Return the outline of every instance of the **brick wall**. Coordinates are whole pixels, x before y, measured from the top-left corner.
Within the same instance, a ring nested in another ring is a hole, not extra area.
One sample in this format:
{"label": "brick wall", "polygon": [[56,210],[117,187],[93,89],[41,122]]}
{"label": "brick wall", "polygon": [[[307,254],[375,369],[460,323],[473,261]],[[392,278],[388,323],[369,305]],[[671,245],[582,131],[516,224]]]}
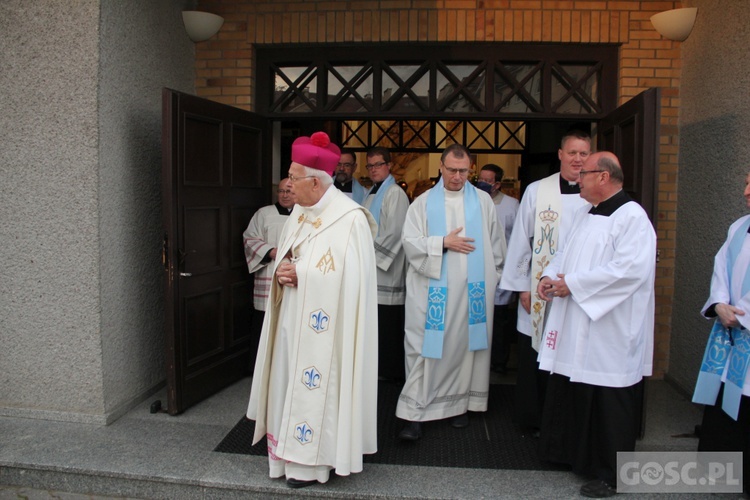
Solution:
{"label": "brick wall", "polygon": [[393,0],[369,1],[317,0],[256,1],[249,0],[200,0],[198,9],[222,15],[226,20],[219,33],[209,41],[196,44],[196,87],[198,95],[220,102],[249,110],[253,109],[253,86],[252,61],[254,44],[362,42],[402,42],[407,41],[621,43],[618,100],[623,103],[649,87],[662,87],[658,214],[658,233],[660,257],[656,275],[656,321],[655,376],[662,377],[668,368],[674,274],[677,191],[678,116],[681,67],[680,44],[661,38],[649,21],[650,16],[661,11],[679,7],[681,2],[644,0],[639,1],[511,0]]}

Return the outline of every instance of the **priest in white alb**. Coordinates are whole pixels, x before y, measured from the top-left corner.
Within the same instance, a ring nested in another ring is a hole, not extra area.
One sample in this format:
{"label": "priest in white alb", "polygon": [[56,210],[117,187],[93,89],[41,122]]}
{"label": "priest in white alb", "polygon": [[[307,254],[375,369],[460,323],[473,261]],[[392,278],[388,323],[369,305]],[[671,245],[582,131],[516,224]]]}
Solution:
{"label": "priest in white alb", "polygon": [[578,173],[591,152],[591,140],[588,133],[572,129],[562,137],[558,153],[560,172],[530,184],[524,192],[509,242],[505,268],[500,285],[501,289],[519,292],[517,319],[518,340],[517,344],[518,368],[513,419],[526,432],[537,433],[541,424],[547,378],[546,372],[538,370],[537,357],[543,329],[545,314],[545,303],[534,291],[543,271],[560,248],[560,243],[572,226],[573,215],[578,208],[589,203],[579,195]]}
{"label": "priest in white alb", "polygon": [[[750,233],[750,215],[745,215],[731,225],[726,239],[715,257],[709,297],[701,312],[704,317],[715,320],[708,339],[692,402],[706,405],[700,431],[698,451],[715,452],[743,452],[743,490],[746,497],[750,491]],[[747,208],[750,208],[750,173],[745,178],[744,194]]]}
{"label": "priest in white alb", "polygon": [[542,459],[571,465],[573,471],[590,479],[579,492],[586,497],[607,497],[616,493],[617,452],[634,451],[641,424],[643,378],[652,374],[655,294],[656,234],[646,212],[622,190],[623,174],[617,157],[609,152],[599,152],[590,156],[578,174],[581,194],[593,207],[583,207],[575,213],[571,232],[544,272],[536,292],[550,303],[539,356],[540,370],[550,371],[540,437],[540,455]]}
{"label": "priest in white alb", "polygon": [[333,186],[332,174],[340,157],[339,150],[322,131],[308,137],[298,137],[292,145],[292,160],[288,175],[297,203],[281,235],[274,266],[274,275],[253,378],[247,417],[255,421],[254,444],[267,437],[270,478],[285,477],[289,487],[298,488],[328,481],[331,470],[342,477],[363,470],[363,454],[376,453],[377,359],[377,285],[373,237],[378,226],[367,211]]}
{"label": "priest in white alb", "polygon": [[405,379],[404,333],[405,311],[404,305],[406,292],[405,281],[406,264],[401,235],[409,203],[408,197],[391,173],[391,159],[389,151],[381,146],[369,150],[366,156],[366,167],[373,185],[364,199],[363,206],[369,210],[378,224],[378,232],[374,241],[377,265],[378,293],[379,367],[378,372],[380,380],[401,382]]}
{"label": "priest in white alb", "polygon": [[253,300],[254,311],[251,322],[251,334],[252,338],[251,359],[254,363],[261,331],[273,275],[273,265],[276,255],[276,250],[282,230],[294,205],[294,197],[287,178],[279,182],[277,191],[278,200],[275,204],[263,207],[256,211],[243,234],[243,241],[245,254],[249,272],[254,275]]}
{"label": "priest in white alb", "polygon": [[444,151],[441,158],[441,178],[435,187],[419,196],[409,208],[403,230],[403,242],[408,264],[407,272],[406,327],[405,345],[407,374],[405,384],[398,401],[396,415],[407,422],[398,437],[403,440],[418,440],[422,434],[422,422],[450,418],[453,426],[459,428],[469,425],[468,411],[486,412],[489,392],[490,353],[494,291],[501,274],[506,247],[502,227],[497,219],[494,205],[489,195],[467,182],[471,166],[471,156],[465,147],[454,143]]}

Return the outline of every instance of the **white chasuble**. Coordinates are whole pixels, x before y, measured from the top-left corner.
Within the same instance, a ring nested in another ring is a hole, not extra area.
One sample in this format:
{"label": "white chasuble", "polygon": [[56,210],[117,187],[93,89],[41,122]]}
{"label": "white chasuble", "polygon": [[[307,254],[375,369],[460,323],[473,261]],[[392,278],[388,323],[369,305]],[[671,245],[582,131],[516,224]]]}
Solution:
{"label": "white chasuble", "polygon": [[563,273],[571,295],[561,298],[556,296],[548,306],[549,313],[545,326],[545,335],[539,355],[540,369],[568,376],[571,381],[606,387],[629,387],[652,373],[654,318],[654,289],[656,238],[652,225],[640,205],[630,201],[621,206],[609,216],[588,214],[589,207],[583,207],[576,213],[572,232],[543,275],[557,280],[557,273]]}
{"label": "white chasuble", "polygon": [[377,311],[375,259],[373,245],[374,221],[369,213],[335,188],[331,187],[314,207],[295,207],[283,232],[274,268],[287,256],[295,263],[298,280],[298,287],[282,287],[274,280],[260,341],[247,416],[256,421],[254,443],[267,436],[271,477],[279,477],[289,470],[289,462],[314,467],[318,474],[310,478],[325,482],[332,467],[339,476],[362,471],[362,455],[376,452],[377,354]]}
{"label": "white chasuble", "polygon": [[[404,226],[403,241],[408,264],[406,282],[407,289],[405,333],[406,381],[397,405],[396,415],[400,418],[413,421],[425,421],[446,418],[470,411],[486,411],[489,387],[490,349],[470,351],[469,346],[467,255],[451,251],[443,252],[443,236],[428,236],[427,203],[428,191],[417,198],[409,208]],[[425,358],[421,355],[424,336],[430,279],[438,279],[443,265],[447,266],[448,295],[446,309],[442,359]],[[478,192],[482,220],[474,223],[482,225],[484,250],[484,276],[486,290],[493,290],[501,274],[506,247],[502,228],[497,219],[494,204],[486,193]],[[448,232],[465,225],[463,190],[456,192],[445,190],[446,228]],[[486,311],[493,311],[494,295],[486,293]],[[492,314],[488,314],[486,327],[489,341],[492,333]],[[464,230],[458,235],[466,236]]]}

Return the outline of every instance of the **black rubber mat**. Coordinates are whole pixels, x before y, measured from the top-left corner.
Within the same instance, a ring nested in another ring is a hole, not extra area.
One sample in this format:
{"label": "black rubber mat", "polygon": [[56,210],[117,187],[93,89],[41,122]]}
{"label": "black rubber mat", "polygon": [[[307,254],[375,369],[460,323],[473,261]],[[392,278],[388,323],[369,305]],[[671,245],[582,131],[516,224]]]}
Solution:
{"label": "black rubber mat", "polygon": [[[378,399],[378,453],[365,456],[365,463],[446,467],[526,470],[561,470],[561,466],[540,461],[537,454],[537,440],[529,435],[524,435],[511,420],[514,385],[490,385],[489,410],[484,413],[470,413],[470,426],[459,430],[450,426],[449,420],[427,422],[423,424],[423,436],[418,442],[404,442],[396,438],[404,423],[395,417],[395,408],[402,385],[380,381]],[[266,456],[267,452],[265,438],[254,447],[252,441],[255,423],[243,417],[214,450],[218,452]]]}

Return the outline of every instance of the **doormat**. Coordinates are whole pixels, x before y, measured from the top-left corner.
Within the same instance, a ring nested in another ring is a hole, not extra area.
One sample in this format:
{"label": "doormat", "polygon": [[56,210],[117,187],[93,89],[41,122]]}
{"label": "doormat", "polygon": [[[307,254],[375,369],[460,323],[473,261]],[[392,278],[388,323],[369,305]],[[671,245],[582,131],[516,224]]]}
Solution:
{"label": "doormat", "polygon": [[[423,466],[523,470],[567,470],[564,466],[541,461],[536,453],[538,440],[529,435],[523,435],[511,418],[513,403],[514,385],[490,384],[489,406],[487,412],[479,413],[470,412],[470,426],[459,430],[450,426],[450,419],[423,423],[423,434],[421,439],[415,442],[403,442],[397,437],[404,423],[395,416],[396,403],[403,384],[380,382],[378,393],[378,452],[364,457],[364,463]],[[228,453],[267,456],[267,446],[265,437],[253,447],[254,422],[243,417],[213,451]]]}

